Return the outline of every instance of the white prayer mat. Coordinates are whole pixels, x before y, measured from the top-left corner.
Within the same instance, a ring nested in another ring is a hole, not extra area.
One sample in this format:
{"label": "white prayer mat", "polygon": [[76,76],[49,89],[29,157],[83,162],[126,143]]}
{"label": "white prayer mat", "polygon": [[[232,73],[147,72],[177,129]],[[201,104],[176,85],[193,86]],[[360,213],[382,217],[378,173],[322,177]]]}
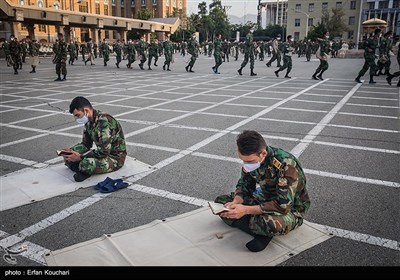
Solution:
{"label": "white prayer mat", "polygon": [[217,216],[212,214],[209,208],[203,208],[161,221],[157,220],[142,226],[117,233],[107,235],[46,254],[45,259],[49,266],[269,266],[276,265],[305,250],[325,241],[331,237],[323,227],[306,221],[298,228],[286,235],[274,237],[265,250],[257,253],[250,252],[245,246],[253,237],[235,228],[229,227]]}
{"label": "white prayer mat", "polygon": [[114,172],[104,174],[94,175],[82,182],[75,182],[73,176],[75,173],[62,163],[56,165],[38,169],[28,168],[22,171],[5,175],[0,178],[0,211],[6,210],[31,203],[74,191],[78,189],[93,186],[109,177],[113,179],[126,178],[151,170],[154,167],[127,156],[124,166],[120,169]]}

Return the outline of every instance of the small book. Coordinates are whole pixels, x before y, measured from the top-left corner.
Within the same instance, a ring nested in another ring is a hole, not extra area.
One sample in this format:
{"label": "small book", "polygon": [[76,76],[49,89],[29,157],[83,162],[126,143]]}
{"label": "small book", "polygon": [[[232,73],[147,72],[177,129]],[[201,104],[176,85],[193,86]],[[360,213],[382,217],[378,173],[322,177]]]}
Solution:
{"label": "small book", "polygon": [[213,213],[213,214],[217,215],[223,212],[228,211],[231,209],[224,207],[224,204],[212,202],[213,201],[209,201],[208,204],[210,208]]}
{"label": "small book", "polygon": [[73,154],[72,153],[64,150],[57,150],[56,152],[58,156],[69,155]]}

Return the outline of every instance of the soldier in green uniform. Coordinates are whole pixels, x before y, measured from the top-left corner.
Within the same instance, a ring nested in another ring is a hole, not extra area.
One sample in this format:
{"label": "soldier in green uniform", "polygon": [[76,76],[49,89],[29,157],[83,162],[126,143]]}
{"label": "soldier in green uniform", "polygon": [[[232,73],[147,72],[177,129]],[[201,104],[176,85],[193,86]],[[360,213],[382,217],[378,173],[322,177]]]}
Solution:
{"label": "soldier in green uniform", "polygon": [[[390,57],[390,53],[392,46],[391,40],[392,32],[392,31],[387,31],[381,39],[379,46],[379,54],[378,65],[377,65],[379,69],[378,75],[389,75],[391,62]],[[382,71],[384,68],[386,72],[382,73]]]}
{"label": "soldier in green uniform", "polygon": [[69,45],[68,46],[69,59],[68,64],[73,65],[74,65],[75,57],[76,52],[75,45],[73,40],[71,40]]}
{"label": "soldier in green uniform", "polygon": [[242,75],[242,70],[247,64],[250,58],[250,62],[251,76],[255,76],[258,74],[254,73],[254,61],[255,59],[254,54],[255,44],[253,41],[253,35],[254,29],[252,28],[248,34],[246,36],[245,45],[244,56],[244,60],[241,65],[240,69],[236,71],[240,74],[238,75]]}
{"label": "soldier in green uniform", "polygon": [[132,64],[136,59],[136,52],[135,47],[131,39],[128,40],[127,49],[127,59],[128,61],[127,68],[132,69]]}
{"label": "soldier in green uniform", "polygon": [[311,59],[312,49],[312,44],[311,39],[308,39],[306,44],[305,47],[305,52],[307,61],[308,63]]}
{"label": "soldier in green uniform", "polygon": [[[268,146],[262,136],[257,131],[243,131],[237,138],[237,144],[239,157],[243,162],[241,177],[236,186],[236,190],[229,195],[222,195],[216,198],[215,202],[224,204],[229,210],[218,214],[226,224],[238,228],[255,238],[245,245],[250,251],[258,252],[264,249],[275,235],[284,235],[302,225],[305,212],[310,208],[310,202],[306,186],[306,178],[298,159],[291,154],[281,149]],[[255,184],[259,184],[258,189]]]}
{"label": "soldier in green uniform", "polygon": [[[77,124],[85,124],[82,142],[73,146],[72,148],[66,148],[62,150],[69,154],[63,155],[66,165],[73,171],[77,173],[74,176],[75,181],[80,182],[88,178],[93,174],[101,174],[115,171],[121,168],[124,164],[127,153],[123,131],[121,126],[117,120],[110,115],[94,109],[89,101],[85,97],[78,96],[73,99],[70,105],[69,112],[75,116]],[[94,142],[97,149],[91,150]]]}
{"label": "soldier in green uniform", "polygon": [[[58,75],[57,79],[54,80],[56,81],[65,81],[66,79],[67,71],[66,67],[67,55],[67,45],[63,38],[63,34],[62,33],[58,33],[58,41],[55,48],[54,47],[55,52],[55,56],[54,61],[56,64],[56,74]],[[63,75],[63,79],[61,79],[61,74]]]}
{"label": "soldier in green uniform", "polygon": [[12,34],[10,37],[9,47],[9,51],[12,63],[14,70],[14,74],[18,74],[18,69],[21,63],[21,46],[18,41]]}
{"label": "soldier in green uniform", "polygon": [[196,33],[193,33],[188,43],[188,52],[191,56],[190,62],[189,63],[185,68],[186,71],[189,72],[194,72],[192,69],[195,63],[198,56],[199,50],[199,44],[197,41],[196,37]]}
{"label": "soldier in green uniform", "polygon": [[284,70],[287,69],[287,71],[285,77],[290,79],[291,78],[289,75],[290,72],[292,68],[292,55],[294,51],[294,49],[292,45],[293,44],[293,40],[291,35],[290,35],[288,36],[287,37],[287,41],[282,45],[283,59],[283,66],[281,66],[277,71],[276,69],[275,74],[278,78],[279,76],[279,72]]}
{"label": "soldier in green uniform", "polygon": [[[316,80],[321,79],[319,80],[323,80],[322,74],[329,68],[328,59],[328,55],[330,51],[329,31],[325,31],[323,34],[324,38],[322,39],[318,39],[320,40],[319,51],[320,54],[318,58],[320,59],[320,64],[313,75],[312,74],[312,79]],[[316,75],[319,74],[318,76]]]}
{"label": "soldier in green uniform", "polygon": [[104,39],[102,44],[101,45],[102,52],[103,58],[104,66],[107,66],[107,62],[109,61],[109,55],[110,51],[108,43],[109,42],[105,39]]}
{"label": "soldier in green uniform", "polygon": [[35,70],[39,63],[39,52],[40,46],[35,39],[34,40],[30,40],[28,41],[29,47],[29,52],[31,65],[32,69],[30,72],[31,73],[36,73],[36,70]]}
{"label": "soldier in green uniform", "polygon": [[115,43],[113,50],[116,54],[116,62],[117,60],[116,65],[118,69],[119,67],[119,65],[122,59],[122,47],[121,42],[118,38],[116,45]]}
{"label": "soldier in green uniform", "polygon": [[219,66],[222,64],[222,52],[221,54],[222,47],[221,34],[217,34],[214,43],[214,52],[215,66],[212,67],[213,72],[216,74],[220,74],[218,71]]}
{"label": "soldier in green uniform", "polygon": [[356,82],[361,83],[362,83],[360,79],[370,68],[370,79],[369,84],[373,84],[377,83],[373,80],[374,74],[375,76],[378,69],[378,68],[375,62],[375,51],[378,46],[380,34],[381,34],[381,29],[375,29],[374,34],[374,35],[369,37],[365,45],[365,50],[364,54],[365,62],[363,66],[355,80]]}
{"label": "soldier in green uniform", "polygon": [[156,39],[154,39],[150,45],[149,47],[148,56],[148,70],[152,70],[151,67],[152,59],[154,56],[154,66],[157,66],[158,54],[158,40]]}
{"label": "soldier in green uniform", "polygon": [[[386,79],[389,85],[392,85],[392,79],[395,77],[399,77],[400,75],[400,71],[398,71],[392,74],[388,73],[388,77]],[[397,60],[399,67],[400,65],[400,42],[397,42],[397,50],[398,48],[397,55]],[[397,87],[400,87],[400,78],[397,84]]]}
{"label": "soldier in green uniform", "polygon": [[163,70],[165,71],[167,65],[167,71],[171,71],[170,68],[170,64],[172,60],[173,51],[173,47],[172,44],[169,39],[169,36],[166,36],[166,38],[163,44],[163,48],[165,57],[165,61],[163,66]]}
{"label": "soldier in green uniform", "polygon": [[138,55],[140,60],[140,62],[139,66],[141,70],[144,70],[144,63],[147,61],[145,51],[147,47],[146,41],[145,43],[144,38],[142,35],[139,41],[136,46]]}

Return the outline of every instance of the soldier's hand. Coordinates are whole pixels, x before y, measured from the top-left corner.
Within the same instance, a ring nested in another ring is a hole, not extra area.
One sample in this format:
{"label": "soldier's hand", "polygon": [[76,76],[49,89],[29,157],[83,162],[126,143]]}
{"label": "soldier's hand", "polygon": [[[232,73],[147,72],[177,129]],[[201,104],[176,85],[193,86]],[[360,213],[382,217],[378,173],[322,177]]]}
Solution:
{"label": "soldier's hand", "polygon": [[77,152],[73,150],[68,148],[69,149],[64,149],[64,150],[72,153],[68,155],[63,155],[63,156],[66,161],[73,162],[81,161],[81,155]]}
{"label": "soldier's hand", "polygon": [[221,217],[229,219],[239,219],[245,215],[247,214],[247,206],[240,204],[233,204],[228,208],[231,210],[223,212],[220,215]]}

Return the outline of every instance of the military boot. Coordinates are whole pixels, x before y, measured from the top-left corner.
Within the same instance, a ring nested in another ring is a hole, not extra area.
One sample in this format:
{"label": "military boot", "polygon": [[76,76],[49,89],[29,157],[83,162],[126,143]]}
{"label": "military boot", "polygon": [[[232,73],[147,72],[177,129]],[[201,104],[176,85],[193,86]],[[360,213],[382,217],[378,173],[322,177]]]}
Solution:
{"label": "military boot", "polygon": [[251,71],[251,74],[249,75],[253,76],[257,76],[256,72],[255,74],[252,67]]}
{"label": "military boot", "polygon": [[238,75],[242,75],[242,69],[244,68],[240,68],[239,70],[236,71],[240,74]]}
{"label": "military boot", "polygon": [[373,76],[375,75],[370,75],[370,79],[369,84],[374,84],[377,83],[373,80]]}

